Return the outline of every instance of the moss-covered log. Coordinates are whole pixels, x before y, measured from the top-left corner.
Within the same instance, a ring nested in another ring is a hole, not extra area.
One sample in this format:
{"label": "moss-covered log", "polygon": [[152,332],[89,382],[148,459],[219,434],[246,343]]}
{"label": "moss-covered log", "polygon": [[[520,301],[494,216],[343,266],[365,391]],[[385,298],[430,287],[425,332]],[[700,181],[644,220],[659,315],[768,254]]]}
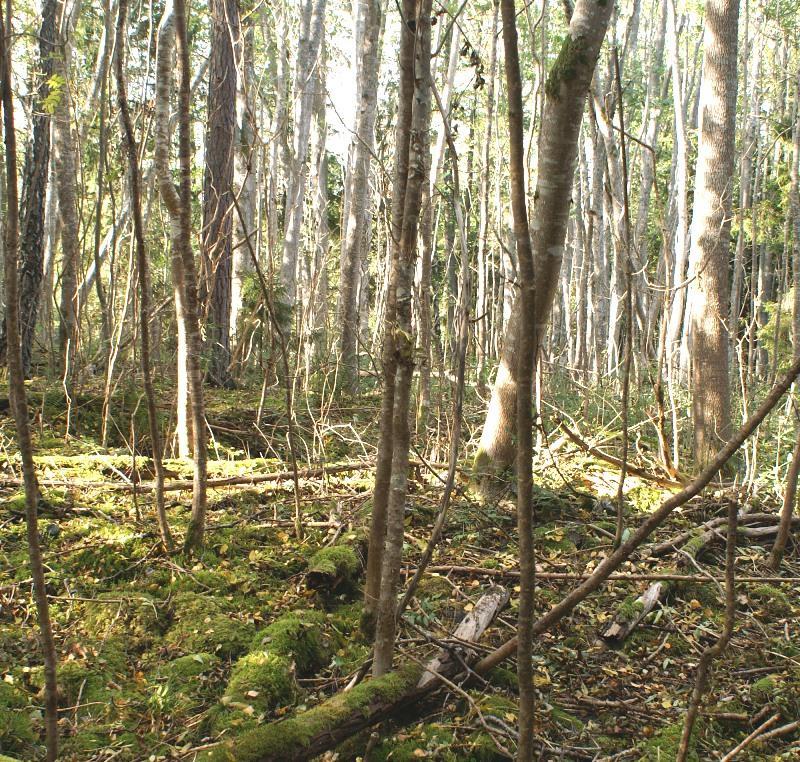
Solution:
{"label": "moss-covered log", "polygon": [[408,706],[439,685],[435,682],[423,688],[416,687],[423,672],[422,666],[409,665],[376,679],[368,680],[349,691],[339,693],[317,706],[288,719],[268,724],[245,733],[209,751],[202,759],[206,762],[285,762],[310,759],[332,748],[362,730]]}

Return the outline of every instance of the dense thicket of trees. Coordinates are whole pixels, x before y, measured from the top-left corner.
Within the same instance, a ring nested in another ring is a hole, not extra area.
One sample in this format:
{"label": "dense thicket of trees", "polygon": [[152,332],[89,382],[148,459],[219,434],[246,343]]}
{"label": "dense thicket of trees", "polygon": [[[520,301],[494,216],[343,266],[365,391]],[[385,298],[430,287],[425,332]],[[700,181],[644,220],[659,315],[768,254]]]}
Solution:
{"label": "dense thicket of trees", "polygon": [[[624,550],[623,487],[631,444],[644,434],[656,442],[651,465],[678,482],[719,462],[717,454],[800,350],[800,12],[791,2],[647,0],[532,1],[289,0],[160,0],[147,9],[124,2],[18,1],[9,4],[4,94],[7,190],[2,195],[6,255],[3,349],[20,422],[26,415],[21,377],[46,377],[64,391],[67,432],[81,421],[80,393],[102,375],[104,445],[111,397],[127,382],[146,393],[160,535],[172,553],[162,455],[191,458],[194,468],[192,518],[184,545],[189,555],[203,548],[209,439],[203,386],[261,388],[257,428],[271,411],[263,410],[268,388],[280,388],[299,527],[298,461],[326,456],[298,450],[296,410],[381,397],[362,628],[375,641],[373,674],[382,677],[393,665],[410,457],[438,458],[430,442],[450,426],[459,433],[465,387],[484,410],[480,435],[471,430],[451,451],[470,459],[486,499],[518,477],[521,589],[518,641],[522,707],[519,759],[531,759],[533,591],[532,459],[545,445],[565,395],[582,396],[584,414],[595,404],[617,406],[622,428],[616,547]],[[772,564],[779,568],[792,518],[800,463],[799,432]],[[762,465],[756,441],[727,470],[752,486]],[[23,426],[19,429],[26,482],[34,486]]]}

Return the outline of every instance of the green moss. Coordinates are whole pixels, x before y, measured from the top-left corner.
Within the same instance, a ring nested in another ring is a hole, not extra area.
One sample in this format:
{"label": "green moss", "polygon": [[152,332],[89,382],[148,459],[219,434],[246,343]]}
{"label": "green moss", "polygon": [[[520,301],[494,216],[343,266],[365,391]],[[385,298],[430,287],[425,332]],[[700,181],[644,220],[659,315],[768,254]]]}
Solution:
{"label": "green moss", "polygon": [[361,562],[353,547],[346,545],[336,545],[319,550],[309,561],[307,583],[309,587],[317,589],[325,589],[331,591],[350,585],[361,569]]}
{"label": "green moss", "polygon": [[617,618],[625,622],[630,622],[636,619],[642,612],[644,608],[644,604],[638,595],[633,594],[627,597],[619,607],[617,611]]}
{"label": "green moss", "polygon": [[223,657],[234,657],[246,652],[253,637],[254,629],[252,625],[237,619],[224,612],[225,607],[216,599],[203,595],[192,593],[182,593],[175,597],[173,604],[173,624],[164,637],[165,645],[171,650],[186,653],[211,652]]}
{"label": "green moss", "polygon": [[276,760],[287,759],[290,750],[306,748],[312,739],[318,735],[334,729],[343,721],[356,712],[368,712],[371,705],[380,702],[393,702],[401,700],[420,678],[422,668],[415,665],[409,665],[382,677],[363,682],[350,691],[338,693],[318,706],[282,721],[260,726],[215,748],[204,757],[199,757],[209,762],[253,762],[272,759]]}
{"label": "green moss", "polygon": [[796,669],[787,675],[779,674],[768,675],[751,684],[749,693],[752,705],[759,707],[769,703],[781,709],[789,716],[796,716],[800,711],[800,669]]}
{"label": "green moss", "polygon": [[30,716],[27,696],[20,690],[7,682],[0,682],[0,749],[14,753],[24,751],[35,739]]}
{"label": "green moss", "polygon": [[518,679],[516,671],[499,666],[492,669],[487,676],[490,683],[494,686],[515,692],[518,691],[519,685]]}
{"label": "green moss", "polygon": [[245,727],[260,720],[270,711],[294,703],[297,693],[293,665],[288,658],[265,651],[258,651],[246,655],[235,664],[229,681],[221,700],[221,706],[215,711],[212,723],[215,729],[220,730],[227,727]]}
{"label": "green moss", "polygon": [[328,620],[323,613],[313,610],[291,612],[284,614],[262,631],[257,634],[251,645],[251,649],[264,649],[281,656],[294,660],[298,674],[302,676],[312,675],[321,667],[329,662],[336,645],[330,633],[324,630]]}
{"label": "green moss", "polygon": [[776,617],[784,617],[792,614],[792,604],[785,592],[778,588],[767,584],[755,586],[749,593],[749,597],[754,600],[759,602],[766,612]]}
{"label": "green moss", "polygon": [[704,548],[705,544],[704,533],[698,530],[684,546],[684,551],[690,555],[691,557],[696,559]]}
{"label": "green moss", "polygon": [[[642,755],[639,762],[671,762],[676,759],[677,753],[683,730],[683,721],[664,727],[641,747]],[[696,750],[696,740],[702,729],[702,722],[698,720],[695,725],[689,745],[688,762],[699,762],[700,758]]]}
{"label": "green moss", "polygon": [[60,664],[58,668],[58,680],[59,690],[62,696],[62,703],[66,706],[72,706],[80,703],[86,705],[85,710],[89,715],[97,715],[105,712],[113,690],[109,687],[109,683],[112,679],[112,675],[109,671],[95,669],[89,662],[81,660],[68,660]]}
{"label": "green moss", "polygon": [[220,660],[218,656],[208,653],[197,653],[180,657],[169,662],[160,668],[160,674],[178,685],[191,686],[193,680],[214,670],[218,665]]}
{"label": "green moss", "polygon": [[94,601],[86,604],[84,616],[85,631],[102,640],[111,636],[124,636],[138,646],[150,644],[160,633],[161,623],[159,604],[153,597],[142,593],[130,594],[123,590],[97,594]]}
{"label": "green moss", "polygon": [[757,704],[762,704],[771,702],[777,693],[778,688],[777,677],[772,675],[761,678],[750,686],[750,697],[753,702]]}
{"label": "green moss", "polygon": [[580,66],[586,65],[587,59],[584,49],[584,41],[580,38],[575,40],[568,34],[563,42],[557,58],[550,71],[546,82],[545,89],[546,94],[549,98],[556,99],[560,98],[562,82],[566,82],[575,78]]}

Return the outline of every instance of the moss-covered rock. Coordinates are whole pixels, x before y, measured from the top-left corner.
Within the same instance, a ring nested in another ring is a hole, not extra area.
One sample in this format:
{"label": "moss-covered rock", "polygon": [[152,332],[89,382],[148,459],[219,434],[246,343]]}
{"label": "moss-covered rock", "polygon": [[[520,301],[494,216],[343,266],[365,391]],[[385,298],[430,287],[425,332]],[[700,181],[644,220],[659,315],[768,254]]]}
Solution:
{"label": "moss-covered rock", "polygon": [[362,567],[361,561],[356,551],[351,545],[340,544],[321,549],[309,561],[306,582],[309,588],[330,592],[336,592],[351,586]]}
{"label": "moss-covered rock", "polygon": [[265,650],[277,655],[288,658],[294,661],[298,675],[307,676],[314,674],[318,669],[329,662],[337,644],[330,630],[326,630],[327,618],[322,612],[311,610],[287,612],[256,635],[251,644],[251,650]]}
{"label": "moss-covered rock", "polygon": [[15,686],[5,682],[0,682],[0,752],[22,752],[33,742],[35,737],[32,728],[27,696]]}

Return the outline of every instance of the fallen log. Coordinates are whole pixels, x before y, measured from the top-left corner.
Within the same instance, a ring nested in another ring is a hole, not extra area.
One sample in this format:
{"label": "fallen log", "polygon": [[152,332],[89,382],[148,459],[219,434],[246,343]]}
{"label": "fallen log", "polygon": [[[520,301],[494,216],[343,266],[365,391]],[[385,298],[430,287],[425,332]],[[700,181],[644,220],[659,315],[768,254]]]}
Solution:
{"label": "fallen log", "polygon": [[[467,642],[476,642],[487,628],[496,615],[505,605],[509,599],[509,594],[507,590],[499,586],[495,586],[483,596],[473,610],[466,615],[453,633],[453,640]],[[451,671],[453,652],[444,648],[426,665],[426,669],[417,686],[421,688],[436,680],[437,676]],[[474,653],[468,649],[459,649],[461,658],[465,663],[474,660]]]}
{"label": "fallen log", "polygon": [[[424,667],[415,663],[405,665],[381,677],[365,681],[346,692],[341,692],[311,709],[286,719],[267,724],[226,741],[202,754],[199,759],[209,762],[293,762],[311,759],[334,747],[360,731],[388,718],[439,688],[440,684],[427,669],[431,669],[442,675],[454,675],[463,670],[458,660],[450,660],[439,654]],[[501,587],[492,587],[478,602],[456,631],[475,640],[479,638],[508,599],[508,593]]]}

